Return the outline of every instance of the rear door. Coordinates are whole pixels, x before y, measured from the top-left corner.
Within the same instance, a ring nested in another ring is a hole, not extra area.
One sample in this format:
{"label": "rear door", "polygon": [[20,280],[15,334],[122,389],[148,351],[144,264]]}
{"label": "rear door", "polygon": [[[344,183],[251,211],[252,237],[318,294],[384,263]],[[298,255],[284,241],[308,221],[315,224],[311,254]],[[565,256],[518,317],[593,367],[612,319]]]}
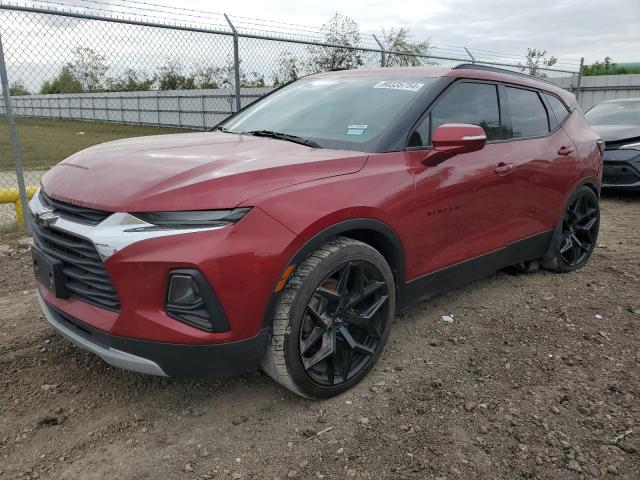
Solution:
{"label": "rear door", "polygon": [[512,241],[523,239],[550,230],[554,228],[566,199],[567,185],[576,178],[577,168],[576,148],[572,141],[561,127],[543,94],[535,90],[513,86],[500,85],[500,96],[503,108],[506,136],[512,147],[513,168],[505,178],[506,183],[505,187],[510,200],[510,210],[505,230],[509,232]]}

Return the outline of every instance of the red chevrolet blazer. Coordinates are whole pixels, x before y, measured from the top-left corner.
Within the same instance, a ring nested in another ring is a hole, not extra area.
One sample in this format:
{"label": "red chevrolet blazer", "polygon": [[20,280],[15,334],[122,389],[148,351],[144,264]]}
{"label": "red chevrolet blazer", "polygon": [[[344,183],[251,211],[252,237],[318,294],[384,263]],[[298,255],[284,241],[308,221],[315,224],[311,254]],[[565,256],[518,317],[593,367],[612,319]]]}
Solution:
{"label": "red chevrolet blazer", "polygon": [[320,73],[295,81],[251,104],[208,132],[134,138],[97,145],[74,154],[48,172],[30,205],[34,240],[33,255],[39,301],[49,323],[72,342],[96,354],[112,365],[149,374],[172,376],[225,376],[261,367],[279,383],[306,398],[330,397],[350,388],[366,375],[383,351],[395,315],[415,302],[512,265],[534,266],[565,273],[584,266],[593,251],[598,232],[603,143],[587,124],[572,94],[548,82],[493,68],[464,64],[457,68],[376,69]]}

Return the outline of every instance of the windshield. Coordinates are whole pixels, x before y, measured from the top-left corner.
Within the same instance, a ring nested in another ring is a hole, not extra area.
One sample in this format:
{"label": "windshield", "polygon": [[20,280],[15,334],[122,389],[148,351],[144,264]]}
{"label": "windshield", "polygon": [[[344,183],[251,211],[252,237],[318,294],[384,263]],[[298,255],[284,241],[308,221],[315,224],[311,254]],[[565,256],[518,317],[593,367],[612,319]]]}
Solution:
{"label": "windshield", "polygon": [[302,79],[284,87],[250,106],[222,125],[226,130],[235,133],[270,131],[311,140],[323,148],[334,148],[354,150],[364,150],[374,144],[393,121],[410,103],[420,93],[434,82],[435,78],[346,77]]}
{"label": "windshield", "polygon": [[640,125],[640,100],[638,101],[626,101],[602,103],[595,106],[588,111],[585,115],[589,123],[593,125]]}

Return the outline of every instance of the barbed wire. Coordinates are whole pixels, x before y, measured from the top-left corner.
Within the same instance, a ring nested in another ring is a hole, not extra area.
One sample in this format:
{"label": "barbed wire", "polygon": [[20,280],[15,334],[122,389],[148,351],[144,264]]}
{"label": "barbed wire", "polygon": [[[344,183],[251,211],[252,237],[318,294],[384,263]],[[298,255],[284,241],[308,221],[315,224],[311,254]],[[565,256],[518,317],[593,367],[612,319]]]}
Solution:
{"label": "barbed wire", "polygon": [[[223,13],[208,10],[169,5],[145,0],[30,0],[23,2],[13,2],[0,0],[0,5],[10,5],[32,6],[57,11],[61,9],[76,9],[86,13],[108,18],[137,17],[145,21],[170,26],[193,26],[204,29],[216,29],[230,34],[231,29]],[[235,15],[228,15],[236,29],[240,34],[260,35],[275,39],[284,38],[291,40],[299,39],[306,42],[324,42],[327,34],[321,27],[297,23]],[[462,60],[471,60],[470,55],[479,62],[513,63],[515,68],[519,65],[527,66],[527,55],[481,49],[428,41],[429,47],[427,55],[456,58]],[[555,65],[550,68],[578,70],[578,59],[557,58]],[[360,34],[360,42],[354,47],[379,48],[377,41],[373,38],[373,34],[364,32]],[[412,41],[416,45],[420,42]]]}
{"label": "barbed wire", "polygon": [[[116,19],[118,15],[127,16],[135,15],[150,20],[161,20],[170,25],[180,25],[180,22],[153,14],[136,11],[125,11],[113,9],[109,9],[92,6],[93,7],[85,7],[53,0],[32,0],[27,6],[37,6],[41,4],[57,6],[70,9],[73,8],[82,9],[83,13],[95,13],[108,18],[114,16]],[[226,30],[230,31],[229,25],[224,23],[215,23],[191,20],[190,23],[201,28],[205,26],[211,28],[211,26],[221,27]],[[9,6],[16,5],[20,5],[18,2],[14,3],[10,2],[0,2],[0,5],[5,5]],[[94,0],[88,0],[94,3],[100,3],[104,4],[107,2],[98,2]],[[53,13],[59,10],[51,8]],[[104,13],[110,14],[105,15]]]}

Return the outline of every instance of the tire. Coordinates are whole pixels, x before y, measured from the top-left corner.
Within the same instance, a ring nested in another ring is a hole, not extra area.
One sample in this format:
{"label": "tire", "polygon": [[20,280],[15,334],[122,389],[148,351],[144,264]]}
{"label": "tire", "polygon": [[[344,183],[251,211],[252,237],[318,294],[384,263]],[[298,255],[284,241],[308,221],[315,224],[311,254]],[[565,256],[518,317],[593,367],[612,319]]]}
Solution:
{"label": "tire", "polygon": [[379,358],[387,341],[395,311],[395,283],[390,267],[379,252],[365,243],[344,237],[338,237],[316,250],[300,264],[282,292],[274,314],[271,337],[262,364],[263,370],[277,382],[298,395],[308,398],[329,398],[350,389],[364,378]]}
{"label": "tire", "polygon": [[561,273],[571,272],[583,267],[589,260],[596,245],[598,235],[600,219],[599,199],[595,192],[588,186],[580,186],[571,195],[555,230],[550,249],[543,259],[542,266],[549,270]]}

